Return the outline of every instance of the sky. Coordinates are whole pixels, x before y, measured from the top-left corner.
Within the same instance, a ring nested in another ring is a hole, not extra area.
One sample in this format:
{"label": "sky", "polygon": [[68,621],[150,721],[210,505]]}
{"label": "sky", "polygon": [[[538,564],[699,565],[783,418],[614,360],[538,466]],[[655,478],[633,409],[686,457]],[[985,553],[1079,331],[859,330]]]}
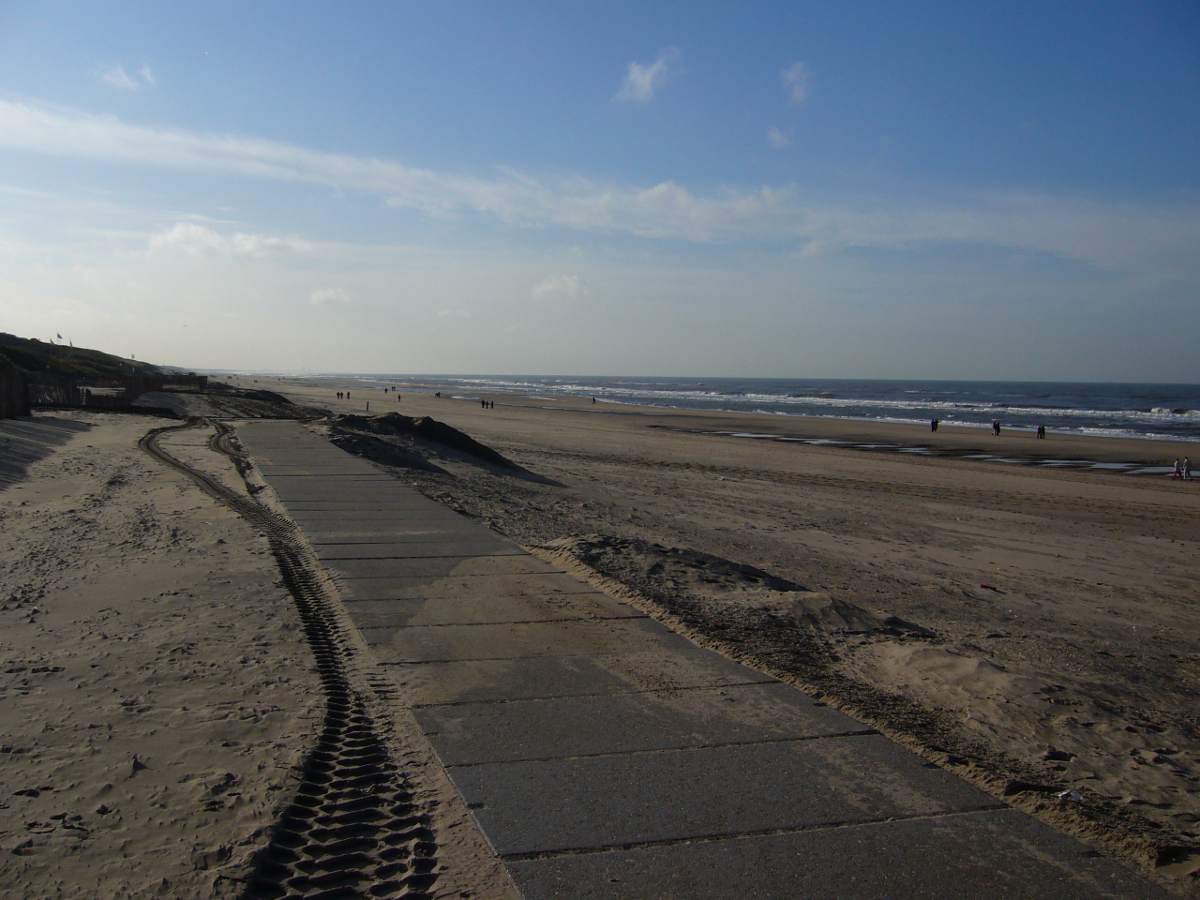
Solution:
{"label": "sky", "polygon": [[0,329],[185,367],[301,371],[1161,381],[1200,382],[1200,4],[1182,2],[826,3],[120,3],[0,0]]}

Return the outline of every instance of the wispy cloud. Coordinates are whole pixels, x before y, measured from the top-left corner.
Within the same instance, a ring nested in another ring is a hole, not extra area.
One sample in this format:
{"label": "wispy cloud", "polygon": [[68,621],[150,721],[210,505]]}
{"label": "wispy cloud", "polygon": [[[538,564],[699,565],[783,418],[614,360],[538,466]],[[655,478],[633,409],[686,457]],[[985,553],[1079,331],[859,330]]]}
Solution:
{"label": "wispy cloud", "polygon": [[470,310],[454,307],[456,308],[444,308],[437,311],[437,317],[443,319],[468,320],[472,319],[473,315]]}
{"label": "wispy cloud", "polygon": [[679,58],[679,52],[676,48],[670,47],[661,51],[657,58],[651,63],[629,62],[623,82],[614,97],[615,101],[644,104],[649,102],[666,82]]}
{"label": "wispy cloud", "polygon": [[156,86],[156,80],[149,66],[144,64],[131,75],[122,64],[99,67],[97,74],[101,81],[116,89],[133,92]]}
{"label": "wispy cloud", "polygon": [[802,62],[796,62],[782,69],[780,76],[782,83],[792,104],[799,105],[803,104],[809,95],[809,75],[806,65]]}
{"label": "wispy cloud", "polygon": [[352,300],[348,291],[340,287],[322,287],[313,289],[310,294],[309,301],[312,306],[339,306],[351,304]]}
{"label": "wispy cloud", "polygon": [[[1194,246],[1200,245],[1200,209],[1192,199],[1161,203],[1101,202],[1055,195],[965,192],[942,202],[867,197],[834,202],[813,196],[794,185],[694,190],[671,179],[647,186],[597,182],[580,176],[546,178],[506,169],[479,176],[416,168],[394,161],[321,152],[260,138],[166,130],[130,125],[113,118],[0,100],[0,148],[43,154],[183,171],[212,172],[361,191],[381,196],[387,204],[432,215],[483,214],[516,225],[700,242],[762,240],[828,253],[854,248],[904,248],[926,243],[983,243],[1058,255],[1106,269],[1159,267],[1167,263],[1193,271]],[[150,239],[153,248],[251,257],[277,251],[303,252],[310,246],[299,238],[219,230],[207,222],[181,221]]]}
{"label": "wispy cloud", "polygon": [[310,243],[295,237],[243,232],[223,233],[209,227],[192,222],[178,222],[169,228],[152,235],[149,240],[149,250],[161,252],[179,252],[192,256],[211,254],[253,258],[260,258],[277,252],[307,252],[311,247]]}
{"label": "wispy cloud", "polygon": [[583,294],[585,290],[579,276],[574,274],[552,274],[547,276],[535,285],[530,293],[533,298],[539,300],[566,301],[573,301]]}
{"label": "wispy cloud", "polygon": [[760,230],[777,213],[788,188],[724,189],[700,195],[671,180],[645,187],[597,183],[582,177],[542,178],[503,168],[486,178],[411,167],[394,161],[327,153],[253,137],[205,134],[129,125],[115,118],[0,100],[0,147],[59,156],[184,170],[216,172],[380,193],[388,205],[441,216],[464,212],[489,214],[509,223],[539,226],[554,225],[587,231],[631,234],[646,237],[707,241]]}
{"label": "wispy cloud", "polygon": [[767,132],[767,141],[769,146],[774,149],[783,149],[792,145],[793,141],[791,135],[774,126],[770,126]]}

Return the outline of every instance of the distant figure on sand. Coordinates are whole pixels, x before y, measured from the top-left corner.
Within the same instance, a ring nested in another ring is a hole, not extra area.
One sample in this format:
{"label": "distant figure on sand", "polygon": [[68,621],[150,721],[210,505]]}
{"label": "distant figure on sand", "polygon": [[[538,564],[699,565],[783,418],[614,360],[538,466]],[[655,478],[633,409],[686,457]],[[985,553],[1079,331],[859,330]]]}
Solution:
{"label": "distant figure on sand", "polygon": [[1185,456],[1183,460],[1183,476],[1184,480],[1191,480],[1192,478],[1190,463],[1190,458]]}
{"label": "distant figure on sand", "polygon": [[939,425],[939,421],[936,417],[932,418],[930,422],[931,432],[937,432]]}
{"label": "distant figure on sand", "polygon": [[1044,425],[1039,424],[1037,427],[1037,439],[1045,439],[1046,430]]}
{"label": "distant figure on sand", "polygon": [[1183,476],[1183,471],[1181,462],[1179,458],[1174,459],[1172,478],[1175,479],[1181,479]]}
{"label": "distant figure on sand", "polygon": [[992,431],[994,436],[999,436],[1001,432],[1001,425],[999,419],[993,419],[992,424]]}

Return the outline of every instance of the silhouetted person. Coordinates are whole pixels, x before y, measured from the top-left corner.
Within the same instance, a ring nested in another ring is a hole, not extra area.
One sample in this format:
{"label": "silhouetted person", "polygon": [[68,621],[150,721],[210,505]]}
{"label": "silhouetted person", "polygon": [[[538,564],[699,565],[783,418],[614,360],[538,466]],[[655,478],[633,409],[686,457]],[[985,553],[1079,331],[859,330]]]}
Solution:
{"label": "silhouetted person", "polygon": [[937,432],[939,425],[939,421],[936,417],[931,419],[930,425],[931,429],[931,432]]}
{"label": "silhouetted person", "polygon": [[1190,458],[1185,456],[1183,460],[1183,476],[1184,480],[1191,480],[1192,478],[1190,462]]}
{"label": "silhouetted person", "polygon": [[1045,439],[1046,434],[1046,430],[1044,425],[1038,425],[1037,430],[1037,439]]}

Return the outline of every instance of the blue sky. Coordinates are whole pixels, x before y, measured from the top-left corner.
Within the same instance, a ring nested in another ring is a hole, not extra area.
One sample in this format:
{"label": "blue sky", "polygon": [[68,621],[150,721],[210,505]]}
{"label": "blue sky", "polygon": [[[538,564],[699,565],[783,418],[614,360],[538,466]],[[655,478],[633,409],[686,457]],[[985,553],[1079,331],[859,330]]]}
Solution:
{"label": "blue sky", "polygon": [[182,365],[313,370],[1159,380],[1199,381],[1200,285],[1200,8],[1193,4],[890,4],[351,4],[71,4],[0,2],[0,329],[88,344]]}

